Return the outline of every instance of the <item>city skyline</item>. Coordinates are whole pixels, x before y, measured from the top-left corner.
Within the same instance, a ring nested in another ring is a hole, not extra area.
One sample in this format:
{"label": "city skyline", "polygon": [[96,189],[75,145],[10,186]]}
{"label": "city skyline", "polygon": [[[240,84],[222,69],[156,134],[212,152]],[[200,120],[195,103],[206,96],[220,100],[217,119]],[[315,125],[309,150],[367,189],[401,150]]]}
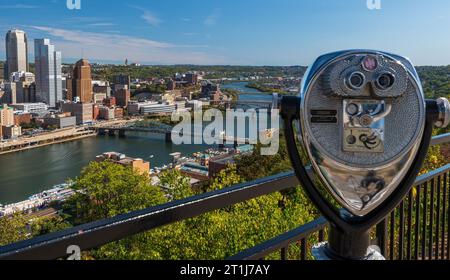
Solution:
{"label": "city skyline", "polygon": [[[337,50],[357,48],[368,49],[377,49],[404,54],[419,65],[450,65],[450,36],[442,36],[450,22],[450,17],[443,12],[450,8],[450,3],[437,0],[433,6],[417,0],[382,1],[381,10],[367,8],[367,0],[335,1],[301,1],[287,0],[276,2],[250,0],[243,3],[231,1],[195,1],[186,6],[178,1],[151,2],[136,0],[124,2],[116,2],[111,6],[108,1],[82,1],[81,10],[68,10],[65,0],[52,0],[42,1],[16,0],[0,5],[4,15],[0,20],[0,32],[5,33],[11,29],[18,28],[27,32],[30,45],[36,38],[49,38],[64,54],[63,63],[73,63],[80,58],[88,58],[91,62],[123,64],[125,59],[142,64],[151,65],[195,64],[200,65],[308,65],[320,54]],[[0,44],[0,59],[5,58],[5,46]],[[27,56],[34,57],[32,45]]]}

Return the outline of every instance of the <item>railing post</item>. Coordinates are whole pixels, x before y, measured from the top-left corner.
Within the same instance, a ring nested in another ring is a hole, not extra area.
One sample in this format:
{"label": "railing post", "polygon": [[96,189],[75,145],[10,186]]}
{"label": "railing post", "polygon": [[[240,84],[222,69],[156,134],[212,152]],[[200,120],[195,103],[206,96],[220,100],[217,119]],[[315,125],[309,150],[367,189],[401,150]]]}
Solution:
{"label": "railing post", "polygon": [[381,251],[380,253],[384,256],[387,256],[387,243],[388,233],[387,220],[385,219],[379,223],[376,227],[376,236],[378,245]]}

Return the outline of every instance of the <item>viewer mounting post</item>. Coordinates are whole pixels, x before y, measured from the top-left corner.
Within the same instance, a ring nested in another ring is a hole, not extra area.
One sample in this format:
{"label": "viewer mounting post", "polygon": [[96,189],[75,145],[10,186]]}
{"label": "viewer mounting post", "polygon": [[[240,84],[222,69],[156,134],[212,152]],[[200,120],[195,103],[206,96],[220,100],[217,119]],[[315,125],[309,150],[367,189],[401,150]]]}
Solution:
{"label": "viewer mounting post", "polygon": [[[279,97],[274,95],[273,107],[279,108],[285,124],[285,134],[290,157],[296,174],[309,197],[331,224],[328,242],[315,245],[312,252],[316,259],[380,260],[384,258],[376,248],[370,246],[370,230],[381,221],[400,203],[410,190],[426,156],[431,140],[433,127],[447,127],[450,121],[450,104],[447,99],[425,100],[420,80],[414,67],[408,59],[400,56],[378,51],[364,50],[348,50],[324,55],[318,58],[308,70],[304,77],[299,97]],[[312,164],[316,177],[310,177],[304,167]],[[301,157],[295,137],[297,134],[302,153]],[[294,123],[298,124],[298,131],[294,130]],[[334,205],[340,205],[343,209],[337,209]]]}

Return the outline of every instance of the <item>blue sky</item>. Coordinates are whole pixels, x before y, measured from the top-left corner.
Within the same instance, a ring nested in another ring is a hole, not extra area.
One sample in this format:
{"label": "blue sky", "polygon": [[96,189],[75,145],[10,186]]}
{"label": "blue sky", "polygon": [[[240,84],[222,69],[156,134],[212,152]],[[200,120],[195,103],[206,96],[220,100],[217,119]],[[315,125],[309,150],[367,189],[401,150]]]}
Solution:
{"label": "blue sky", "polygon": [[[343,49],[364,48],[385,50],[410,57],[416,65],[450,65],[450,0],[381,0],[381,10],[371,10],[367,8],[367,0],[180,0],[81,0],[81,10],[68,10],[65,0],[0,0],[0,33],[5,34],[11,27],[26,30],[30,41],[36,38],[50,38],[67,62],[83,57],[99,62],[123,63],[126,59],[144,64],[221,64],[244,65],[309,65],[319,54]],[[0,42],[0,58],[4,58],[4,42]],[[33,45],[31,41],[29,55],[33,58]]]}

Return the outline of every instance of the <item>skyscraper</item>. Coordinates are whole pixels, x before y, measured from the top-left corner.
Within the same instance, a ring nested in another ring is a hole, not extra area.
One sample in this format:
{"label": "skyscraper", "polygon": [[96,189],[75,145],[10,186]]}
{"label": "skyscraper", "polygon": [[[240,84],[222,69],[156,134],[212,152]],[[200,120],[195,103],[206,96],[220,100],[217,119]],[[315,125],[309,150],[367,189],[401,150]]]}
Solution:
{"label": "skyscraper", "polygon": [[20,30],[15,29],[9,31],[6,35],[6,61],[4,71],[4,78],[8,80],[12,72],[21,72],[19,71],[28,72],[28,45],[27,36],[25,32]]}
{"label": "skyscraper", "polygon": [[57,102],[63,99],[62,92],[61,54],[61,52],[55,52],[55,46],[51,44],[49,39],[35,39],[35,54],[36,88],[36,97],[39,102],[43,102],[47,104],[51,107],[56,107]]}
{"label": "skyscraper", "polygon": [[91,67],[88,61],[89,60],[81,59],[75,65],[73,70],[73,74],[71,78],[67,80],[67,85],[68,97],[71,101],[75,99],[78,100],[82,103],[91,103],[93,100],[93,92],[91,72]]}

